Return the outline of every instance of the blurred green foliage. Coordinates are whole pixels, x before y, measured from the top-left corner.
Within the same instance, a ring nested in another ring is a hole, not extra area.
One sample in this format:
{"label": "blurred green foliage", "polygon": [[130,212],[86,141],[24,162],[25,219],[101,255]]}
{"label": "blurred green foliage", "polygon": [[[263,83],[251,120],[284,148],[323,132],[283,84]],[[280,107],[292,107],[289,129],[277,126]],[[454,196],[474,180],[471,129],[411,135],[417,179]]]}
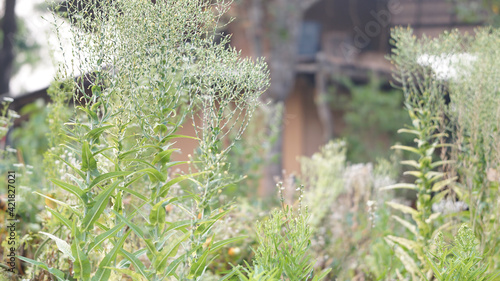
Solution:
{"label": "blurred green foliage", "polygon": [[340,95],[338,89],[332,87],[331,91],[333,94],[332,107],[336,110],[343,111],[344,115],[345,129],[341,136],[347,140],[347,160],[356,163],[369,162],[373,162],[378,158],[388,158],[389,154],[389,149],[391,145],[398,142],[405,143],[409,143],[411,138],[397,133],[397,130],[409,122],[408,115],[402,106],[404,97],[402,91],[395,89],[384,89],[384,81],[374,76],[373,75],[367,84],[357,84],[346,77],[338,77],[334,78],[341,87],[345,87],[349,91],[350,95]]}

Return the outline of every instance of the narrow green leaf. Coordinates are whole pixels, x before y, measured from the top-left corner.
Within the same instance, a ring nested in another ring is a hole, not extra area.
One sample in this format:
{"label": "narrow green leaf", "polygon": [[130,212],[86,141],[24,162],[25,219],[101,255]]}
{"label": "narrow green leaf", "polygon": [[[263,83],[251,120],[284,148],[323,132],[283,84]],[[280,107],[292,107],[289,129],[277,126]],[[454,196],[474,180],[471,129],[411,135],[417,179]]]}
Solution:
{"label": "narrow green leaf", "polygon": [[210,249],[209,252],[213,253],[217,251],[221,248],[228,244],[233,243],[237,241],[242,240],[248,237],[249,236],[237,236],[239,237],[235,237],[227,239],[213,243],[213,244]]}
{"label": "narrow green leaf", "polygon": [[50,179],[54,184],[69,192],[74,195],[83,203],[85,203],[82,197],[84,193],[84,191],[78,187],[56,179]]}
{"label": "narrow green leaf", "polygon": [[54,155],[59,160],[63,162],[67,165],[74,171],[82,178],[85,178],[85,173],[79,169],[75,167],[67,161],[58,155],[51,154]]}
{"label": "narrow green leaf", "polygon": [[124,234],[114,246],[112,250],[104,257],[99,265],[99,268],[95,274],[92,279],[92,281],[108,281],[111,273],[110,269],[106,268],[107,267],[114,261],[119,251],[121,250],[126,239],[128,237],[132,230],[129,230]]}
{"label": "narrow green leaf", "polygon": [[121,252],[127,260],[131,261],[130,262],[134,267],[144,278],[148,279],[148,275],[147,275],[145,266],[144,265],[137,257],[137,256],[123,249],[120,249]]}
{"label": "narrow green leaf", "polygon": [[150,222],[151,225],[161,224],[165,223],[166,216],[166,212],[164,208],[164,204],[168,201],[172,200],[172,198],[166,198],[153,206],[149,216]]}
{"label": "narrow green leaf", "polygon": [[401,145],[395,145],[390,148],[392,149],[396,149],[403,150],[415,153],[415,154],[419,154],[419,155],[421,154],[419,150],[413,147]]}
{"label": "narrow green leaf", "polygon": [[443,190],[439,192],[432,197],[431,204],[433,204],[437,203],[443,199],[449,192],[450,191],[448,188],[447,190]]}
{"label": "narrow green leaf", "polygon": [[413,216],[417,216],[418,214],[418,212],[414,209],[408,206],[393,202],[386,202],[386,204],[393,208],[407,214],[411,214]]}
{"label": "narrow green leaf", "polygon": [[67,281],[66,277],[65,279],[65,274],[61,271],[57,269],[53,268],[49,268],[45,263],[40,262],[21,256],[16,256],[17,258],[21,260],[39,267],[46,270],[50,273],[54,275],[57,279],[59,281]]}
{"label": "narrow green leaf", "polygon": [[72,252],[75,259],[73,266],[74,270],[74,278],[79,279],[85,280],[89,280],[90,279],[91,267],[90,262],[88,258],[83,252],[78,245],[78,243],[73,243],[72,247]]}
{"label": "narrow green leaf", "polygon": [[63,202],[50,197],[35,191],[33,193],[43,197],[46,199],[56,203],[57,204],[67,208],[69,210],[73,213],[78,216],[80,216],[82,215],[66,203]]}
{"label": "narrow green leaf", "polygon": [[426,261],[428,265],[429,265],[433,272],[436,278],[437,276],[438,280],[442,280],[442,275],[440,271],[436,266],[435,262],[432,260],[432,256],[430,259],[428,255],[425,255]]}
{"label": "narrow green leaf", "polygon": [[459,177],[455,177],[440,181],[434,184],[432,188],[432,191],[436,192],[439,191],[446,186],[451,184],[457,180],[458,178]]}
{"label": "narrow green leaf", "polygon": [[169,246],[165,248],[159,253],[158,258],[153,265],[154,268],[159,272],[163,272],[167,265],[167,262],[168,258],[173,257],[176,255],[180,244],[188,238],[190,234],[189,233],[185,233],[167,245]]}
{"label": "narrow green leaf", "polygon": [[407,221],[403,219],[398,216],[394,215],[391,216],[402,225],[408,229],[410,231],[417,237],[419,237],[419,235],[416,226]]}
{"label": "narrow green leaf", "polygon": [[144,239],[145,245],[146,243],[146,248],[147,248],[149,253],[155,258],[151,259],[152,260],[157,257],[158,253],[158,252],[152,240],[150,239]]}
{"label": "narrow green leaf", "polygon": [[124,222],[142,239],[145,239],[145,237],[143,232],[140,227],[133,223],[131,221],[115,211],[116,210],[111,210],[112,212]]}
{"label": "narrow green leaf", "polygon": [[407,189],[416,190],[417,188],[418,187],[414,184],[406,183],[398,183],[393,185],[387,186],[380,188],[380,190],[384,190],[399,189]]}
{"label": "narrow green leaf", "polygon": [[165,232],[167,232],[173,230],[182,230],[180,231],[185,232],[187,231],[187,227],[191,225],[193,221],[189,220],[184,220],[182,221],[177,221],[170,223],[168,223],[169,225]]}
{"label": "narrow green leaf", "polygon": [[97,114],[94,112],[93,112],[86,108],[81,106],[77,106],[76,108],[81,110],[88,114],[91,119],[92,120],[97,123],[99,120]]}
{"label": "narrow green leaf", "polygon": [[46,205],[46,209],[59,220],[69,229],[71,229],[71,225],[70,221],[59,212],[56,211],[47,206]]}
{"label": "narrow green leaf", "polygon": [[161,163],[162,165],[170,161],[170,157],[173,152],[179,150],[177,149],[168,149],[157,154],[154,158],[152,162],[152,165],[154,165],[158,163]]}
{"label": "narrow green leaf", "polygon": [[99,194],[96,199],[96,202],[89,212],[87,213],[83,219],[82,224],[83,230],[86,231],[92,227],[95,221],[97,221],[109,202],[110,197],[112,193],[116,188],[118,186],[119,182],[115,182],[115,183]]}
{"label": "narrow green leaf", "polygon": [[153,130],[155,132],[153,133],[160,134],[166,134],[168,131],[168,129],[166,125],[162,124],[156,124],[156,125]]}
{"label": "narrow green leaf", "polygon": [[109,125],[107,126],[99,127],[92,130],[85,135],[85,137],[88,141],[92,141],[97,140],[104,131],[110,128],[114,127],[114,125]]}
{"label": "narrow green leaf", "polygon": [[[208,255],[211,251],[207,250],[192,264],[190,271],[189,278],[191,278],[195,279],[201,275],[204,271],[207,265],[207,261]],[[212,237],[211,241],[208,246],[209,250],[214,239]]]}
{"label": "narrow green leaf", "polygon": [[388,235],[386,238],[391,240],[405,247],[410,250],[415,251],[419,251],[421,247],[417,242],[404,238],[391,235]]}
{"label": "narrow green leaf", "polygon": [[126,176],[130,175],[133,172],[127,171],[116,171],[114,172],[110,172],[99,176],[94,179],[87,188],[89,190],[96,185],[106,180],[117,177]]}
{"label": "narrow green leaf", "polygon": [[407,128],[402,128],[400,129],[396,132],[401,133],[406,133],[413,134],[417,136],[420,136],[420,132],[416,130],[406,129]]}
{"label": "narrow green leaf", "polygon": [[216,222],[230,211],[231,210],[225,210],[227,211],[220,212],[213,216],[209,219],[201,223],[203,224],[199,226],[195,233],[197,234],[201,234],[202,235],[208,232]]}
{"label": "narrow green leaf", "polygon": [[405,161],[400,161],[401,164],[411,166],[418,169],[420,166],[420,165],[417,161],[413,160],[403,160]]}
{"label": "narrow green leaf", "polygon": [[118,187],[118,189],[123,190],[121,191],[127,192],[131,194],[144,201],[148,201],[148,198],[145,196],[134,190],[124,187]]}
{"label": "narrow green leaf", "polygon": [[164,143],[165,143],[165,142],[170,140],[174,138],[186,138],[195,140],[199,140],[200,139],[195,137],[183,135],[178,135],[172,134],[174,135],[170,135],[165,137],[159,142]]}
{"label": "narrow green leaf", "polygon": [[139,173],[143,173],[147,174],[152,182],[156,182],[160,181],[161,182],[165,181],[165,176],[159,171],[153,168],[145,168],[147,169],[143,169],[136,172]]}
{"label": "narrow green leaf", "polygon": [[324,269],[319,275],[314,276],[313,280],[311,281],[320,281],[324,279],[328,274],[331,270],[331,268],[326,268],[328,269]]}
{"label": "narrow green leaf", "polygon": [[419,270],[417,265],[414,259],[405,251],[400,247],[396,245],[395,249],[395,253],[402,263],[407,271],[411,273],[413,277],[413,280],[416,280],[415,275],[419,273]]}
{"label": "narrow green leaf", "polygon": [[73,261],[75,261],[75,259],[72,253],[70,245],[65,241],[57,237],[52,234],[40,231],[39,233],[49,237],[49,238],[55,242],[57,247],[62,253],[66,255]]}
{"label": "narrow green leaf", "polygon": [[440,166],[456,163],[455,162],[454,160],[443,160],[441,161],[437,161],[432,163],[430,167],[433,169]]}
{"label": "narrow green leaf", "polygon": [[133,271],[129,269],[113,267],[109,267],[107,266],[104,268],[111,270],[113,270],[122,274],[123,274],[127,275],[131,277],[133,281],[147,281],[147,279],[139,274],[139,273]]}
{"label": "narrow green leaf", "polygon": [[418,171],[406,171],[402,174],[405,175],[410,175],[416,177],[416,178],[420,178],[422,176],[422,172]]}
{"label": "narrow green leaf", "polygon": [[170,263],[166,270],[165,271],[165,276],[171,276],[175,275],[175,271],[180,264],[189,256],[200,248],[201,248],[201,245],[192,249],[188,252],[180,256]]}
{"label": "narrow green leaf", "polygon": [[90,150],[89,142],[85,141],[82,146],[82,156],[81,154],[82,159],[81,170],[85,172],[88,171],[93,171],[97,170],[97,163]]}
{"label": "narrow green leaf", "polygon": [[177,177],[172,179],[162,186],[160,190],[160,197],[164,197],[167,195],[169,188],[173,185],[182,181],[202,174],[207,173],[207,171],[205,171],[203,172],[193,173],[191,174],[180,176]]}
{"label": "narrow green leaf", "polygon": [[105,241],[111,237],[114,237],[125,225],[125,223],[120,223],[112,228],[100,234],[96,237],[92,243],[90,243],[88,252],[91,252],[94,248],[99,246],[101,243]]}

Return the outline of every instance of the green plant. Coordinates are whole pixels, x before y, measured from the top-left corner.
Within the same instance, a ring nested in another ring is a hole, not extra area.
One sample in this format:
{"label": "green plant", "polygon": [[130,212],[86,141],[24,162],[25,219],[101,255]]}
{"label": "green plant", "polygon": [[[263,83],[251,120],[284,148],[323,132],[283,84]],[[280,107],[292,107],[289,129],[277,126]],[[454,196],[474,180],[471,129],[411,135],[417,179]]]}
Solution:
{"label": "green plant", "polygon": [[[230,196],[238,196],[236,197],[246,196],[257,200],[257,192],[260,181],[262,177],[263,167],[267,166],[269,161],[268,157],[270,150],[277,138],[278,129],[281,125],[279,121],[281,117],[280,113],[283,109],[281,104],[261,104],[255,110],[253,120],[249,125],[244,134],[238,142],[235,142],[233,147],[229,152],[227,156],[228,168],[228,173],[232,175],[242,175],[246,177],[237,184],[227,188],[224,193]],[[274,116],[274,119],[272,114],[279,114]],[[263,126],[263,124],[268,124],[268,126]],[[231,136],[232,140],[236,136]]]}
{"label": "green plant", "polygon": [[279,269],[277,268],[270,270],[266,270],[261,266],[253,265],[255,266],[251,267],[246,263],[246,267],[240,266],[235,267],[230,273],[223,277],[220,281],[228,280],[232,280],[236,277],[236,280],[245,281],[279,281]]}
{"label": "green plant", "polygon": [[500,214],[500,209],[498,204],[499,194],[498,188],[500,181],[498,174],[500,163],[500,154],[499,150],[500,138],[500,113],[499,109],[500,103],[498,84],[500,73],[499,67],[492,60],[500,55],[496,47],[500,39],[500,30],[491,28],[478,29],[474,35],[464,36],[453,33],[447,38],[443,38],[443,45],[461,44],[461,54],[469,54],[471,58],[455,66],[466,70],[467,74],[449,82],[451,108],[453,108],[449,115],[451,120],[457,126],[453,136],[456,147],[451,156],[456,161],[455,170],[460,179],[457,192],[462,200],[467,204],[469,211],[465,216],[480,241],[480,247],[486,254],[493,268],[499,268],[500,239],[489,233],[496,233],[500,230],[500,226],[496,220],[491,218]]}
{"label": "green plant", "polygon": [[[231,132],[238,139],[245,129],[256,106],[258,97],[268,86],[268,74],[264,63],[241,59],[236,51],[225,47],[228,37],[218,44],[214,40],[219,19],[230,6],[226,1],[139,1],[125,0],[92,2],[87,5],[66,7],[69,12],[67,16],[72,23],[74,57],[79,59],[73,67],[60,69],[60,86],[54,86],[55,96],[59,97],[54,109],[63,104],[71,93],[76,106],[70,121],[54,119],[58,112],[51,112],[52,143],[57,146],[46,159],[55,169],[51,183],[64,194],[56,199],[40,194],[58,205],[47,209],[60,226],[39,233],[47,239],[41,246],[52,240],[66,259],[52,260],[46,263],[25,258],[20,258],[52,273],[59,281],[71,278],[82,280],[121,280],[123,274],[137,280],[200,280],[217,250],[243,237],[214,241],[213,227],[229,210],[229,206],[218,199],[221,190],[233,181],[224,174],[226,155],[235,142],[232,138],[226,146],[223,142]],[[191,161],[171,161],[171,155],[179,150],[175,140],[194,137],[199,143],[199,148]],[[179,128],[186,125],[187,119],[192,124],[197,137],[176,134]],[[166,214],[166,205],[174,205],[183,215],[173,217]],[[176,167],[192,163],[192,173],[175,172]],[[85,76],[72,81],[73,71],[88,72]],[[51,254],[50,247],[46,246],[46,251],[40,250],[38,260]],[[33,276],[46,273],[32,270]]]}
{"label": "green plant", "polygon": [[[434,79],[435,75],[432,70],[419,62],[419,56],[436,47],[431,44],[424,46],[415,47],[416,42],[410,31],[399,28],[392,31],[392,37],[395,47],[390,57],[391,62],[396,66],[394,77],[396,82],[400,85],[404,92],[406,109],[411,119],[411,125],[397,132],[410,134],[415,136],[416,147],[395,144],[394,149],[402,149],[415,155],[418,160],[408,160],[400,162],[414,169],[404,173],[415,177],[414,183],[401,183],[385,187],[385,189],[407,189],[414,190],[417,194],[416,209],[394,202],[386,202],[389,206],[411,217],[413,222],[398,216],[393,217],[411,232],[411,239],[390,235],[385,238],[390,245],[400,245],[410,252],[397,250],[396,253],[414,279],[418,276],[423,277],[422,272],[426,271],[424,254],[423,249],[436,230],[436,220],[440,217],[440,213],[433,213],[432,206],[444,198],[450,192],[450,188],[458,177],[450,177],[446,172],[436,170],[445,165],[452,164],[450,160],[443,159],[436,161],[434,155],[438,149],[442,150],[450,145],[443,141],[448,135],[445,121],[446,107],[444,98],[446,91],[445,86]],[[419,262],[415,260],[408,254],[412,252],[418,256]],[[421,271],[419,263],[424,266]]]}
{"label": "green plant", "polygon": [[350,79],[346,77],[336,77],[335,80],[343,87],[347,88],[349,95],[338,94],[339,90],[335,90],[335,99],[334,108],[343,112],[343,118],[346,128],[341,135],[346,139],[347,149],[347,159],[352,162],[356,163],[361,162],[374,161],[378,158],[386,157],[390,156],[387,152],[391,144],[399,142],[406,144],[410,143],[411,139],[403,135],[399,135],[395,132],[408,122],[408,117],[405,111],[401,106],[403,103],[403,95],[399,89],[393,89],[387,90],[383,88],[384,81],[372,74],[367,84],[357,85]]}
{"label": "green plant", "polygon": [[390,192],[379,192],[380,188],[394,183],[398,172],[397,159],[385,160],[381,159],[374,165],[370,163],[364,164],[352,164],[346,163],[345,141],[332,141],[324,146],[321,150],[310,158],[301,158],[302,174],[299,179],[309,187],[303,196],[303,204],[314,207],[309,209],[310,216],[309,223],[312,231],[311,242],[311,250],[316,258],[315,271],[327,268],[331,269],[328,279],[349,280],[363,276],[369,279],[373,278],[380,280],[394,277],[394,269],[401,266],[397,259],[393,257],[393,249],[383,242],[383,238],[389,234],[396,235],[405,231],[390,219],[390,209],[383,202],[394,198],[394,194]]}
{"label": "green plant", "polygon": [[300,193],[298,211],[296,215],[291,207],[285,205],[282,193],[283,189],[282,182],[277,185],[281,195],[282,208],[272,212],[267,220],[257,223],[257,240],[259,245],[255,251],[255,265],[263,268],[264,271],[269,272],[277,271],[282,280],[323,280],[330,270],[326,270],[318,274],[313,277],[313,269],[315,261],[308,251],[312,232],[308,224],[308,214],[307,207],[303,213],[301,200],[303,187],[299,187]]}
{"label": "green plant", "polygon": [[[497,207],[498,197],[498,184],[497,169],[500,159],[497,148],[500,141],[498,115],[498,79],[500,72],[497,66],[491,62],[498,57],[498,51],[495,47],[499,40],[499,30],[489,27],[475,30],[475,34],[462,34],[456,30],[444,33],[436,38],[423,37],[419,39],[412,35],[412,30],[395,29],[393,36],[395,47],[391,60],[397,66],[396,81],[405,90],[407,108],[413,121],[412,127],[403,131],[417,136],[418,148],[398,147],[419,154],[419,161],[404,161],[416,170],[408,173],[418,177],[414,184],[399,184],[391,188],[413,188],[418,192],[417,211],[401,205],[395,207],[410,215],[417,222],[416,244],[411,244],[398,238],[400,245],[406,244],[406,248],[415,248],[424,272],[429,269],[422,260],[422,248],[432,236],[437,227],[434,221],[441,214],[432,212],[432,206],[446,196],[448,201],[461,200],[458,205],[467,207],[452,212],[468,210],[455,219],[469,222],[476,235],[480,238],[480,249],[485,252],[485,258],[491,268],[498,268],[499,240],[490,234],[498,231],[498,224],[492,218],[500,211]],[[442,216],[443,229],[452,223],[456,214]],[[434,156],[439,153],[442,161],[434,161]],[[443,103],[448,96],[448,104]]]}
{"label": "green plant", "polygon": [[344,189],[343,173],[345,169],[346,153],[346,145],[345,141],[331,141],[319,150],[321,151],[314,154],[310,158],[304,157],[301,158],[301,171],[302,175],[301,180],[303,184],[310,187],[304,196],[303,202],[308,206],[315,206],[310,211],[308,222],[315,231],[321,226],[323,221],[329,212],[330,205],[324,202],[334,202]]}
{"label": "green plant", "polygon": [[473,280],[481,281],[486,280],[496,280],[500,274],[500,270],[487,274],[488,266],[484,264],[483,257],[477,248],[478,244],[473,230],[465,224],[463,224],[455,237],[455,243],[451,245],[445,245],[443,233],[438,232],[434,240],[434,245],[436,249],[427,254],[427,260],[434,274],[434,276],[438,281],[458,280],[462,281]]}

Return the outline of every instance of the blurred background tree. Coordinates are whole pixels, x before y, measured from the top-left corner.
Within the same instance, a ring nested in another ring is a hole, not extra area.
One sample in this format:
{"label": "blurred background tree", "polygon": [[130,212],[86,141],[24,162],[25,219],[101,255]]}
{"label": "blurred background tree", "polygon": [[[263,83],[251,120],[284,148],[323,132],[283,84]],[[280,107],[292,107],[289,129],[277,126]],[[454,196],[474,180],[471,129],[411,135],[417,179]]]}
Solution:
{"label": "blurred background tree", "polygon": [[15,56],[14,51],[15,35],[17,30],[17,26],[15,14],[15,10],[16,0],[5,0],[4,5],[4,14],[2,20],[1,26],[2,38],[2,46],[0,50],[0,93],[6,93],[10,92],[9,82],[12,75],[12,68]]}
{"label": "blurred background tree", "polygon": [[1,21],[0,40],[1,44],[0,55],[0,94],[3,94],[11,92],[10,85],[10,81],[13,75],[17,73],[24,64],[36,64],[40,59],[37,52],[41,46],[36,41],[32,39],[24,21],[16,16],[15,12],[16,6],[16,0],[2,0],[0,4],[2,8],[0,12],[2,16]]}

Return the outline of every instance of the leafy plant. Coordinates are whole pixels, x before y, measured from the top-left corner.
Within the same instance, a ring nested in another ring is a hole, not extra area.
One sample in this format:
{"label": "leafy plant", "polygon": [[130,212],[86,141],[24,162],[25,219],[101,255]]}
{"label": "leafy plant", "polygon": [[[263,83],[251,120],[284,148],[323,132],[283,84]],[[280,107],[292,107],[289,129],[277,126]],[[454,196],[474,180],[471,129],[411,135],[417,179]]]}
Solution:
{"label": "leafy plant", "polygon": [[221,279],[221,281],[226,280],[231,280],[237,278],[236,280],[247,281],[276,281],[280,280],[279,277],[279,270],[280,269],[276,268],[270,271],[265,269],[261,266],[254,265],[252,268],[247,263],[246,267],[240,266],[235,267],[232,271]]}
{"label": "leafy plant", "polygon": [[[303,214],[301,199],[299,199],[298,213],[295,216],[292,208],[284,205],[284,200],[282,194],[283,187],[281,182],[276,186],[280,189],[282,208],[271,213],[268,219],[257,224],[257,239],[259,245],[255,251],[255,265],[264,269],[264,271],[271,272],[277,269],[278,275],[284,280],[323,280],[330,270],[328,269],[313,277],[313,268],[315,262],[308,250],[310,246],[310,239],[312,235],[312,231],[308,225],[308,216],[307,207]],[[300,188],[301,192],[302,197],[302,188]]]}
{"label": "leafy plant", "polygon": [[445,245],[443,233],[438,232],[434,240],[436,249],[427,254],[427,260],[433,272],[436,279],[441,281],[458,280],[462,281],[473,280],[481,281],[486,280],[494,280],[500,275],[500,271],[498,271],[487,274],[488,266],[484,264],[482,255],[477,249],[478,243],[472,229],[464,223],[455,237],[455,243],[451,245]]}
{"label": "leafy plant", "polygon": [[495,236],[490,236],[490,233],[497,233],[500,229],[498,223],[491,217],[500,214],[498,202],[499,194],[498,188],[500,181],[498,174],[500,163],[500,154],[498,149],[500,142],[500,113],[498,109],[500,105],[498,85],[500,70],[492,60],[499,56],[499,52],[495,47],[500,39],[499,29],[485,28],[477,30],[474,36],[464,36],[453,33],[447,38],[442,38],[446,45],[460,43],[462,56],[467,53],[470,57],[454,67],[466,70],[467,74],[449,81],[450,99],[452,110],[449,115],[456,127],[453,139],[456,144],[456,148],[450,156],[456,161],[456,172],[460,179],[457,192],[470,210],[465,216],[475,233],[479,239],[481,249],[487,253],[487,257],[491,262],[494,269],[500,265],[499,255],[500,251],[500,239]]}
{"label": "leafy plant", "polygon": [[[73,24],[74,57],[80,58],[73,71],[60,70],[62,83],[59,105],[63,102],[69,89],[76,104],[72,119],[63,124],[52,118],[54,135],[64,135],[51,140],[58,146],[49,158],[57,168],[56,177],[51,179],[54,186],[66,193],[64,198],[55,198],[39,194],[58,205],[48,210],[61,226],[54,231],[39,233],[54,242],[61,253],[70,260],[65,264],[49,264],[26,258],[22,259],[48,271],[58,279],[101,280],[119,279],[122,274],[137,280],[163,280],[167,278],[181,280],[200,280],[211,260],[211,255],[225,245],[242,238],[238,236],[215,242],[212,228],[229,211],[229,207],[217,199],[221,190],[231,182],[223,173],[226,154],[232,147],[234,138],[225,147],[221,141],[230,133],[241,136],[257,103],[257,98],[269,85],[265,63],[239,59],[239,52],[224,47],[230,38],[226,38],[218,45],[214,40],[218,20],[230,5],[223,1],[159,1],[155,3],[126,0],[93,2],[81,7],[67,2],[68,17]],[[193,138],[200,142],[194,161],[171,161],[171,155],[177,151],[174,139]],[[176,134],[188,118],[192,123],[197,137]],[[183,210],[184,217],[171,221],[165,209],[169,204]],[[191,163],[196,170],[186,175],[172,169]],[[71,80],[74,71],[88,72],[84,79]],[[180,185],[183,195],[173,194],[170,189]]]}
{"label": "leafy plant", "polygon": [[402,107],[403,101],[403,95],[399,89],[394,89],[387,90],[383,88],[384,81],[373,74],[367,84],[356,84],[350,79],[346,77],[336,77],[335,80],[349,91],[349,95],[345,95],[339,94],[339,90],[335,90],[335,98],[334,109],[343,111],[343,119],[346,127],[342,135],[346,139],[347,153],[347,159],[352,162],[357,163],[369,161],[374,162],[377,158],[384,157],[389,157],[388,149],[392,143],[400,142],[406,144],[411,143],[411,138],[396,134],[397,129],[401,128],[404,124],[408,123],[408,116]]}
{"label": "leafy plant", "polygon": [[[418,148],[395,146],[419,154],[419,161],[405,161],[404,163],[416,169],[407,173],[417,177],[415,184],[400,184],[388,188],[404,188],[417,190],[418,196],[416,210],[405,206],[390,204],[396,208],[412,216],[416,223],[416,228],[403,221],[416,238],[412,241],[388,238],[393,243],[397,243],[417,253],[424,272],[429,269],[424,263],[421,249],[434,234],[436,227],[435,221],[440,214],[431,210],[435,203],[435,210],[442,209],[437,203],[448,195],[447,201],[462,200],[460,206],[466,206],[451,212],[468,210],[461,219],[469,222],[476,235],[480,238],[480,248],[485,251],[491,268],[498,268],[499,239],[488,234],[498,231],[498,224],[493,222],[491,214],[497,214],[500,210],[495,206],[498,199],[498,184],[497,169],[500,157],[496,151],[500,138],[498,132],[498,84],[499,70],[491,61],[499,55],[495,46],[499,37],[498,30],[491,28],[476,29],[475,35],[463,34],[457,31],[446,32],[437,38],[423,37],[419,39],[412,35],[412,30],[396,29],[393,34],[395,48],[390,58],[397,68],[396,81],[405,90],[406,104],[412,119],[412,127],[402,130],[416,136]],[[438,152],[442,161],[432,160]],[[453,222],[448,221],[442,228]],[[409,257],[404,257],[408,261],[412,261]]]}
{"label": "leafy plant", "polygon": [[[411,125],[397,132],[414,135],[416,147],[395,144],[394,149],[402,149],[415,155],[418,160],[408,160],[400,162],[414,169],[404,173],[415,177],[415,183],[401,183],[385,187],[384,189],[408,189],[417,192],[416,209],[394,202],[386,202],[390,207],[412,217],[413,222],[398,216],[393,217],[411,232],[412,239],[390,235],[385,238],[390,245],[399,245],[415,254],[423,266],[425,259],[423,249],[436,230],[435,223],[441,213],[433,213],[432,206],[444,198],[450,191],[449,187],[456,181],[457,177],[450,177],[444,172],[435,170],[453,162],[445,159],[434,161],[434,153],[450,145],[442,140],[447,137],[445,119],[446,110],[444,97],[447,90],[443,84],[433,80],[433,71],[424,65],[418,63],[418,56],[426,52],[426,49],[408,48],[415,40],[408,31],[401,29],[394,29],[392,36],[395,47],[390,57],[391,61],[396,67],[394,75],[395,81],[400,85],[404,92],[406,108],[411,119]],[[418,263],[407,252],[397,249],[396,253],[414,279],[418,276],[423,277]],[[427,271],[424,266],[423,272]]]}
{"label": "leafy plant", "polygon": [[301,169],[302,175],[301,180],[305,185],[310,187],[303,200],[304,204],[315,207],[310,210],[308,221],[311,227],[316,230],[321,226],[322,222],[328,214],[331,205],[325,202],[334,202],[337,198],[344,188],[343,174],[345,169],[346,154],[345,141],[331,141],[319,150],[321,151],[314,154],[309,158],[305,157],[301,158]]}

